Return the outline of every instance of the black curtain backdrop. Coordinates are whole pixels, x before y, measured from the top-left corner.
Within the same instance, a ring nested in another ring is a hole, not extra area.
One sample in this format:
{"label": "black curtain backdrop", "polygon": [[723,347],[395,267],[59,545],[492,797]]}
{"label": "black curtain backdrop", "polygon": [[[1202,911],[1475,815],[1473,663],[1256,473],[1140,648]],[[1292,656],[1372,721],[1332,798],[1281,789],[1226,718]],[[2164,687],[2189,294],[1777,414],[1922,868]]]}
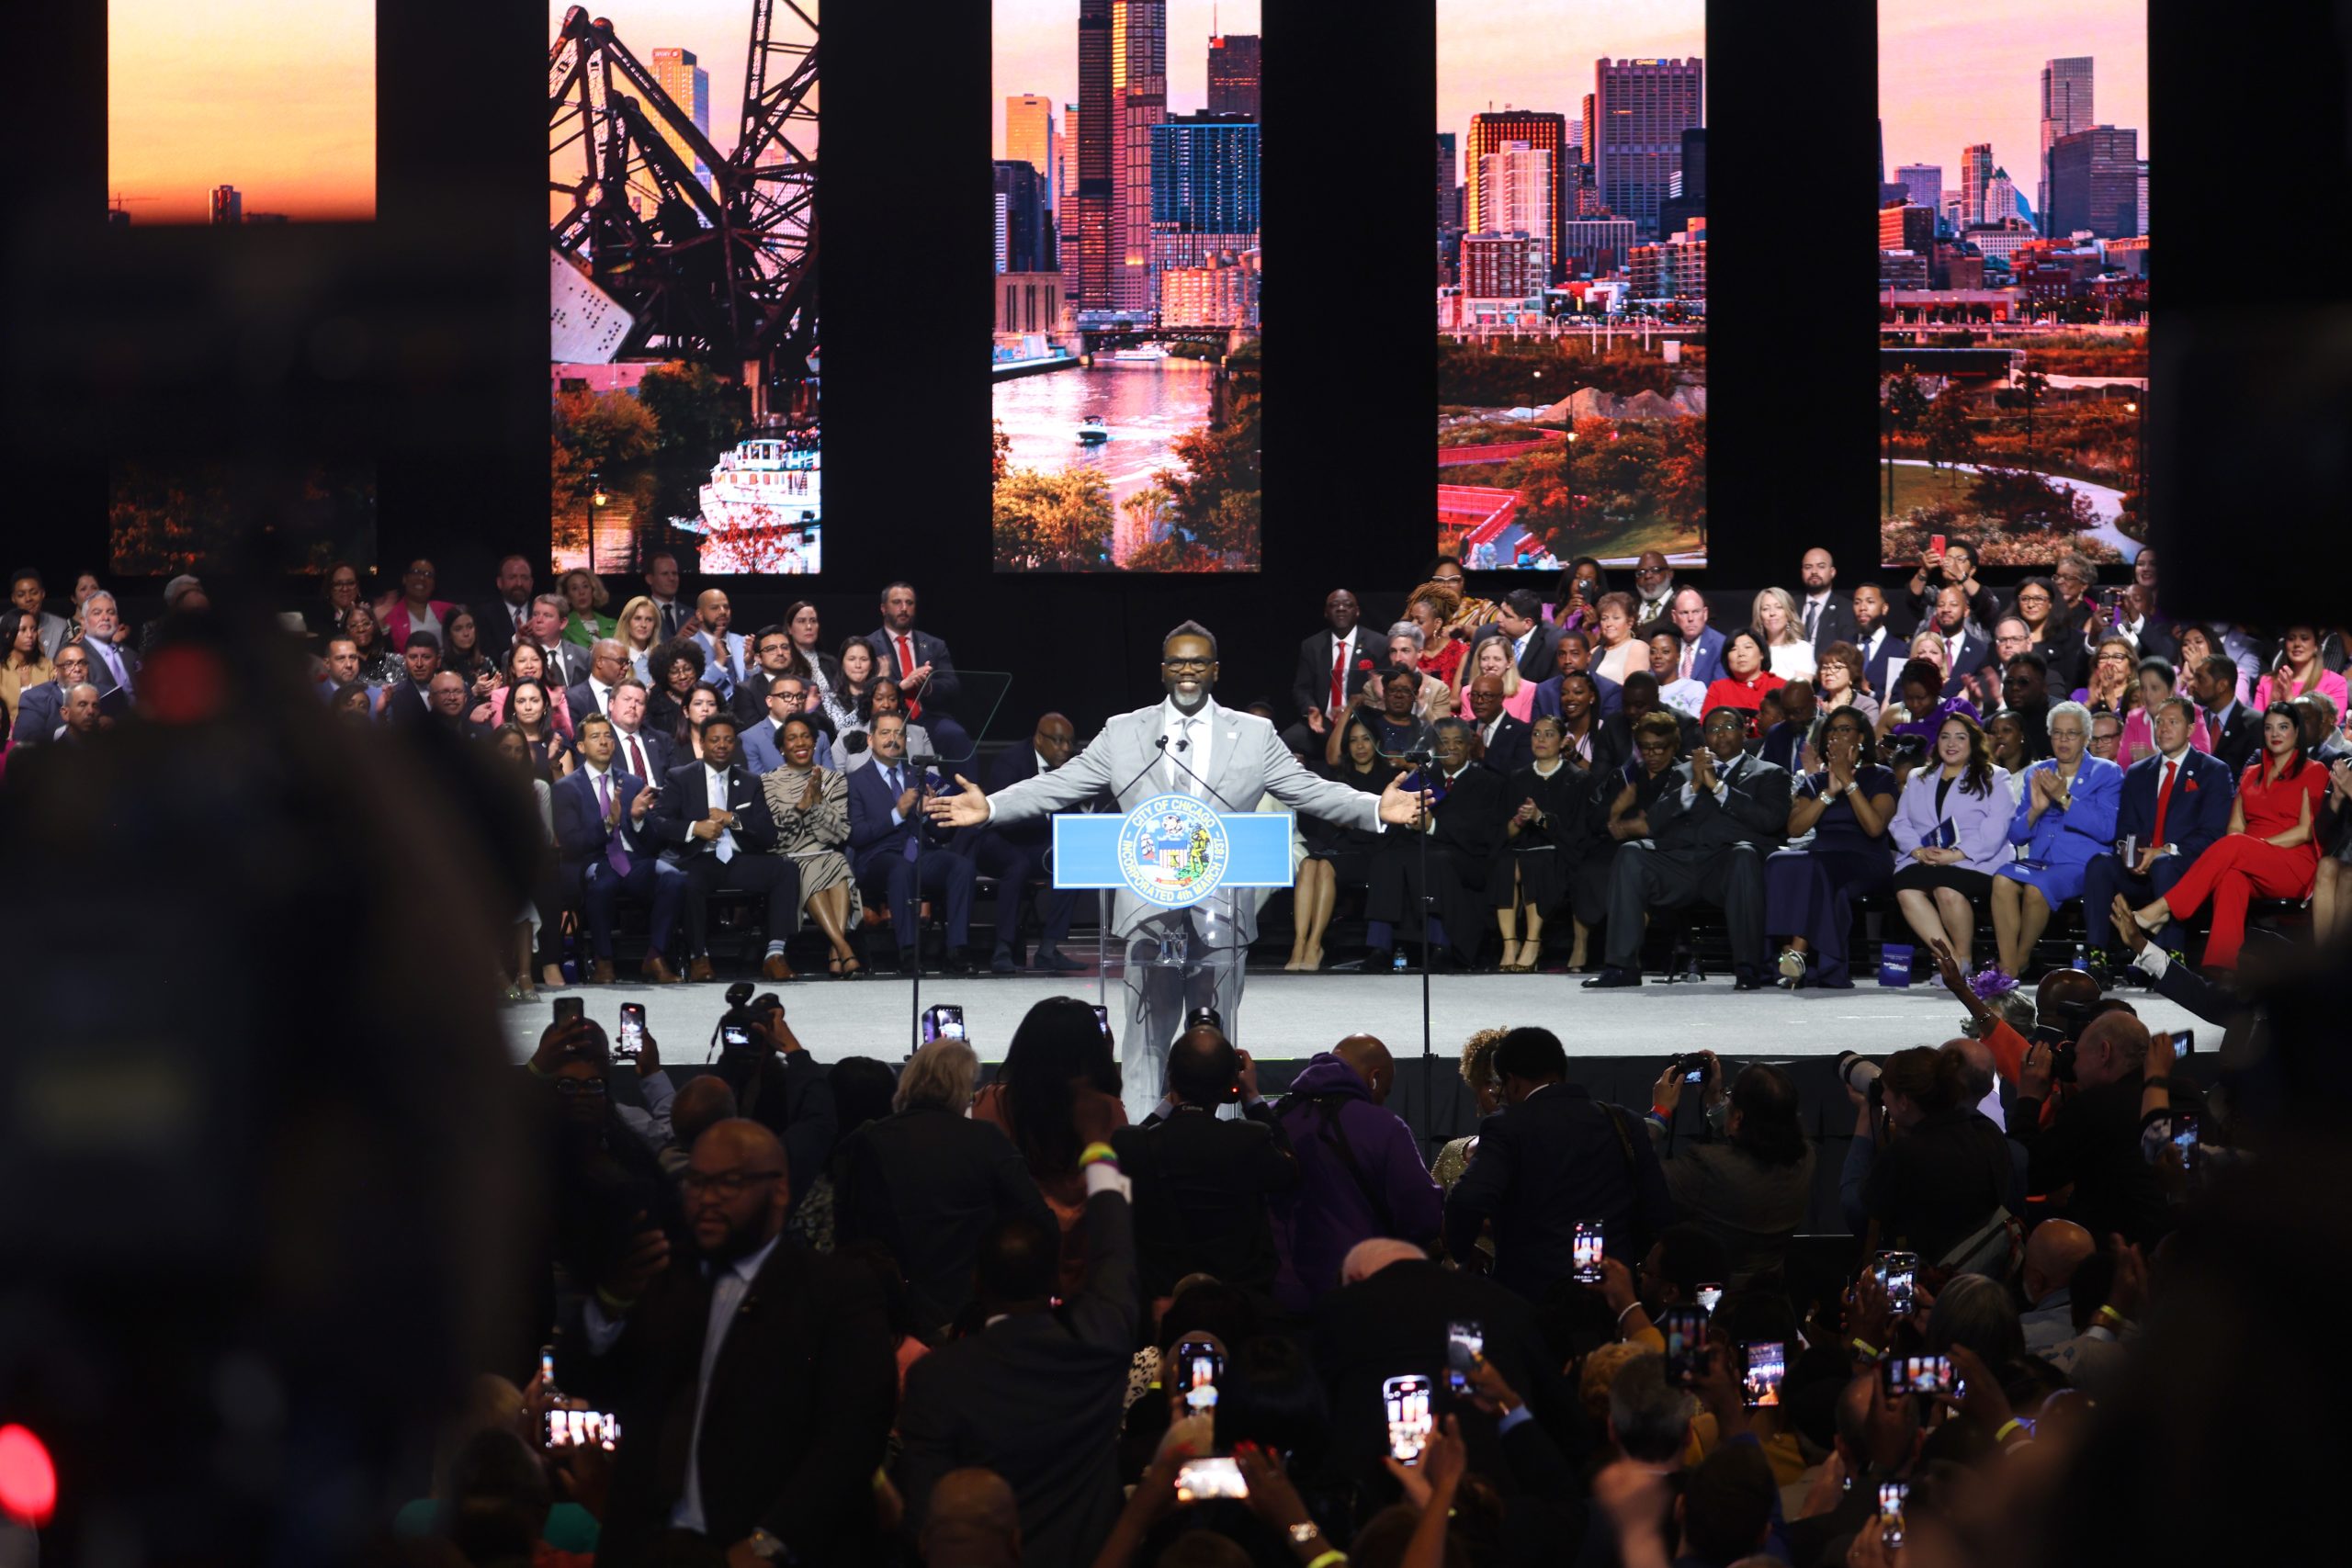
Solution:
{"label": "black curtain backdrop", "polygon": [[[1385,624],[1432,552],[1432,276],[1424,205],[1434,112],[1435,24],[1428,0],[1367,0],[1337,24],[1326,8],[1276,0],[1265,19],[1268,289],[1264,572],[1227,578],[997,577],[989,569],[986,186],[990,94],[987,6],[933,7],[912,39],[903,9],[844,6],[828,19],[821,152],[830,569],[820,580],[732,580],[739,627],[811,590],[832,637],[874,627],[878,587],[901,576],[922,590],[924,625],[951,640],[960,663],[1017,677],[1000,733],[1016,733],[1050,703],[1087,728],[1153,695],[1157,640],[1187,616],[1218,632],[1227,701],[1277,700],[1329,588],[1350,585]],[[42,156],[19,162],[0,249],[0,299],[12,358],[0,409],[17,549],[58,588],[105,558],[107,457],[179,452],[233,458],[262,473],[322,451],[365,452],[380,476],[379,568],[431,554],[447,594],[481,599],[500,552],[547,558],[543,19],[531,9],[418,0],[379,7],[379,219],[375,224],[244,231],[105,231],[105,0],[65,0],[16,19],[21,57],[44,62],[0,97],[0,123]],[[1868,189],[1876,143],[1875,25],[1871,0],[1826,0],[1798,21],[1769,8],[1718,3],[1710,15],[1712,566],[1697,579],[1729,600],[1792,576],[1805,545],[1831,547],[1848,585],[1872,573],[1877,466]],[[2344,292],[2326,267],[2250,265],[2239,249],[2248,209],[2290,214],[2312,255],[2337,254],[2347,217],[2302,153],[2344,166],[2341,142],[2316,131],[2283,160],[2257,118],[2213,115],[2217,84],[2276,81],[2310,127],[2344,123],[2344,55],[2327,0],[2288,0],[2258,32],[2215,30],[2190,0],[2152,0],[2152,69],[2167,262],[2151,437],[2170,604],[2240,583],[2288,583],[2303,522],[2340,516],[2342,459],[2295,470],[2335,511],[2264,513],[2265,527],[2180,530],[2228,505],[2246,465],[2191,434],[2234,407],[2199,360],[2233,351],[2235,385],[2309,386],[2312,334],[2256,329]]]}

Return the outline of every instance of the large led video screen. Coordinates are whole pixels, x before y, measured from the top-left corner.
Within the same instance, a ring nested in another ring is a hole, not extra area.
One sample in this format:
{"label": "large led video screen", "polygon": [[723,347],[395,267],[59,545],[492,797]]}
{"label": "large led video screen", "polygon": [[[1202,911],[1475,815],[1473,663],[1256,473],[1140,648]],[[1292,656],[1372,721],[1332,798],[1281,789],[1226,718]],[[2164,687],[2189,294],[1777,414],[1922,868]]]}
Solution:
{"label": "large led video screen", "polygon": [[671,549],[700,574],[805,574],[821,570],[823,528],[817,233],[818,11],[815,0],[617,0],[595,12],[556,4],[548,13],[551,553],[554,569],[633,572],[655,548]]}
{"label": "large led video screen", "polygon": [[[236,226],[372,220],[377,213],[376,0],[241,0],[220,6],[176,0],[107,0],[108,222],[124,227],[160,224]],[[20,70],[53,70],[56,62],[25,59]]]}
{"label": "large led video screen", "polygon": [[1435,149],[1438,546],[1475,569],[1555,571],[1578,556],[1623,565],[1653,549],[1678,565],[1704,565],[1707,550],[1705,0],[1437,0],[1439,118]]}
{"label": "large led video screen", "polygon": [[1259,0],[996,0],[992,40],[992,555],[998,571],[1250,571],[1261,566],[1261,65]]}
{"label": "large led video screen", "polygon": [[1909,565],[1934,552],[1937,541],[1967,540],[1983,565],[2046,566],[2069,550],[2109,561],[2132,557],[2145,538],[2144,475],[2150,293],[2147,50],[2144,0],[2086,0],[2062,6],[1957,8],[1921,0],[1879,0],[1879,488],[1883,561]]}

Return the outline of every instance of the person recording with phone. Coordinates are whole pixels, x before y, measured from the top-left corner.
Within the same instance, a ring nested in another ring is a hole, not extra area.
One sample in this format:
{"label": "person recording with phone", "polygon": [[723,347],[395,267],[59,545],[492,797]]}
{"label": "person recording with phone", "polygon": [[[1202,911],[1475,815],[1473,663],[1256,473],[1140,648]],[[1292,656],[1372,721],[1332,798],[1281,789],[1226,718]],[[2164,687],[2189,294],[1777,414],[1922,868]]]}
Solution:
{"label": "person recording with phone", "polygon": [[1880,1247],[1904,1246],[1929,1265],[1941,1264],[1958,1245],[1975,1236],[2005,1208],[2011,1195],[2011,1158],[2000,1132],[1976,1112],[1964,1086],[1962,1063],[1954,1054],[1922,1045],[1891,1055],[1865,1091],[1854,1088],[1855,1073],[1847,1073],[1847,1092],[1859,1112],[1841,1178],[1846,1217],[1858,1235],[1873,1224]]}
{"label": "person recording with phone", "polygon": [[[1725,1092],[1723,1065],[1712,1051],[1702,1051],[1670,1062],[1653,1088],[1651,1114],[1644,1120],[1676,1211],[1717,1236],[1730,1252],[1729,1282],[1736,1286],[1756,1273],[1778,1269],[1808,1213],[1815,1152],[1803,1132],[1796,1086],[1782,1069],[1759,1062],[1743,1068]],[[1680,1140],[1671,1135],[1677,1109],[1692,1070],[1699,1071],[1705,1109],[1701,1126]]]}
{"label": "person recording with phone", "polygon": [[[1261,1303],[1272,1300],[1279,1264],[1268,1203],[1298,1187],[1299,1168],[1282,1123],[1258,1091],[1256,1066],[1215,1024],[1195,1023],[1178,1038],[1168,1055],[1167,1098],[1159,1119],[1119,1131],[1111,1140],[1136,1189],[1136,1247],[1144,1288],[1153,1297],[1167,1295],[1187,1275],[1203,1272],[1242,1289]],[[1224,1120],[1216,1112],[1228,1103],[1241,1106],[1240,1120]]]}
{"label": "person recording with phone", "polygon": [[[2151,1038],[2147,1026],[2121,1004],[2113,1004],[2085,1025],[2071,1050],[2064,1055],[2039,1041],[2026,1050],[2008,1121],[2010,1136],[2027,1148],[2029,1191],[2051,1196],[2044,1215],[2064,1215],[2098,1237],[2118,1234],[2133,1242],[2152,1246],[2172,1228],[2172,1220],[2159,1180],[2141,1152],[2142,1103]],[[2062,1077],[2071,1087],[2045,1124],[2042,1107]]]}
{"label": "person recording with phone", "polygon": [[718,1122],[697,1139],[683,1183],[694,1258],[674,1258],[658,1236],[643,1243],[582,1309],[578,1323],[560,1341],[558,1371],[564,1390],[614,1414],[627,1437],[620,1445],[599,1554],[613,1562],[641,1562],[664,1530],[690,1531],[724,1550],[730,1568],[775,1560],[838,1561],[870,1529],[870,1478],[883,1458],[897,1374],[879,1286],[866,1268],[809,1251],[783,1232],[793,1196],[782,1146],[768,1129],[741,1119]]}

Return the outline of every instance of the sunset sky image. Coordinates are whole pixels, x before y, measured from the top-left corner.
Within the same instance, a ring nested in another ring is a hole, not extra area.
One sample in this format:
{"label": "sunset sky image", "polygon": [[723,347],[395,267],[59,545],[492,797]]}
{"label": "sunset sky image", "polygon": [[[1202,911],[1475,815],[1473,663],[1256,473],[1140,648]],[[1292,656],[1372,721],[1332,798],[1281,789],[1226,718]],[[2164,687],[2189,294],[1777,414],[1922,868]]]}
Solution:
{"label": "sunset sky image", "polygon": [[1984,141],[2027,201],[2034,200],[2040,162],[2040,72],[2053,58],[2089,56],[2094,60],[2093,100],[2095,122],[2138,130],[2138,156],[2149,157],[2146,0],[2078,0],[2055,7],[2036,0],[1983,0],[1958,9],[1939,0],[1879,0],[1879,92],[1887,177],[1905,163],[1939,165],[1947,186],[1958,186],[1962,147]]}
{"label": "sunset sky image", "polygon": [[295,221],[369,220],[377,209],[375,0],[108,0],[108,195],[122,197],[133,224],[210,222],[210,191],[223,183],[238,188],[244,214],[281,214]]}
{"label": "sunset sky image", "polygon": [[1582,118],[1582,96],[1593,90],[1598,58],[1705,58],[1704,0],[1437,0],[1437,130],[1466,138],[1471,115],[1508,107]]}

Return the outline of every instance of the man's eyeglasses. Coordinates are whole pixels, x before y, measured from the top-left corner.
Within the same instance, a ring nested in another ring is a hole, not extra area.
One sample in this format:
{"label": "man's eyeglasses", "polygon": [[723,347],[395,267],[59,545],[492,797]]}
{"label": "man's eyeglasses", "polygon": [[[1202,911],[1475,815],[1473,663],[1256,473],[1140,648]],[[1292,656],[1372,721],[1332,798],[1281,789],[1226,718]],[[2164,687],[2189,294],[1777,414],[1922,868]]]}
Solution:
{"label": "man's eyeglasses", "polygon": [[680,1177],[682,1190],[690,1198],[712,1191],[729,1200],[741,1196],[761,1182],[779,1178],[786,1173],[781,1170],[739,1171],[707,1174],[689,1169]]}
{"label": "man's eyeglasses", "polygon": [[1162,667],[1172,671],[1205,671],[1213,667],[1216,661],[1212,659],[1163,659]]}
{"label": "man's eyeglasses", "polygon": [[605,1095],[606,1086],[601,1078],[558,1077],[552,1080],[555,1092],[560,1096],[571,1097],[585,1094],[599,1097]]}

